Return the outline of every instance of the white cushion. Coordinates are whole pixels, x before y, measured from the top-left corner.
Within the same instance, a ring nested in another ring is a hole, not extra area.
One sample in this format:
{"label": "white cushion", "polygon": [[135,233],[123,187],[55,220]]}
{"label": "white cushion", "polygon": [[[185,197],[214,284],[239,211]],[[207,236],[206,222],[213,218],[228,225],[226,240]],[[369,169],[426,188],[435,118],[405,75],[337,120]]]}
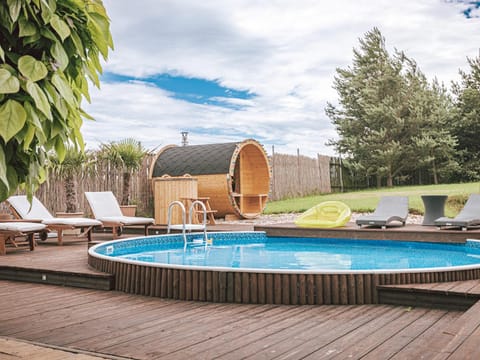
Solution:
{"label": "white cushion", "polygon": [[151,218],[138,217],[118,216],[109,216],[105,217],[102,217],[97,219],[103,222],[113,222],[120,223],[124,225],[134,225],[149,224],[153,224],[155,219]]}
{"label": "white cushion", "polygon": [[50,225],[68,225],[76,227],[81,227],[98,226],[103,224],[99,221],[94,219],[86,218],[53,218],[51,219],[47,219],[42,221],[43,224]]}
{"label": "white cushion", "polygon": [[32,204],[28,201],[27,196],[23,195],[18,195],[16,196],[12,196],[7,199],[7,201],[15,210],[22,219],[35,220],[42,220],[49,219],[53,218],[52,214],[48,211],[46,207],[34,196],[32,200]]}
{"label": "white cushion", "polygon": [[100,219],[106,217],[113,217],[122,216],[121,210],[117,200],[114,195],[110,190],[105,192],[85,192],[85,195],[95,218]]}
{"label": "white cushion", "polygon": [[0,231],[4,231],[25,232],[40,231],[45,229],[46,225],[41,223],[21,222],[0,222]]}

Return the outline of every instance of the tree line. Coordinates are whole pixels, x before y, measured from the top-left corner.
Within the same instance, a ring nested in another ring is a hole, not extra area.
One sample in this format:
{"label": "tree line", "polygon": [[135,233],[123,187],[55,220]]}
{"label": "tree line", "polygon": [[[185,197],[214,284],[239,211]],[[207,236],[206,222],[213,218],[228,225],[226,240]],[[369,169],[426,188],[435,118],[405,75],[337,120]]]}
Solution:
{"label": "tree line", "polygon": [[[337,68],[333,86],[339,96],[337,105],[328,103],[325,111],[335,127],[339,137],[328,142],[342,156],[344,166],[358,176],[375,177],[377,186],[411,183],[414,178],[420,183],[460,182],[480,180],[480,143],[476,138],[480,133],[480,59],[467,59],[470,67],[468,72],[460,71],[460,81],[452,83],[450,90],[436,79],[429,82],[415,61],[402,51],[396,50],[391,55],[386,48],[385,39],[378,28],[374,28],[359,40],[360,46],[353,50],[353,63],[347,68]],[[419,180],[418,172],[426,173],[430,179]]]}

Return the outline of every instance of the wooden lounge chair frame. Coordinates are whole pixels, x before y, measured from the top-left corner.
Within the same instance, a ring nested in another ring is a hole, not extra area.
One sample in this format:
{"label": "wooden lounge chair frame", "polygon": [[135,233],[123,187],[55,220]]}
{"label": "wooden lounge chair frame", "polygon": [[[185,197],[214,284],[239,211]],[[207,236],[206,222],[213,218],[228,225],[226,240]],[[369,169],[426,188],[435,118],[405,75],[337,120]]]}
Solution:
{"label": "wooden lounge chair frame", "polygon": [[[64,230],[72,230],[79,229],[81,230],[80,234],[75,237],[80,238],[87,238],[88,243],[92,241],[91,232],[94,226],[101,226],[101,223],[93,219],[85,218],[54,218],[40,201],[35,197],[33,197],[32,204],[38,208],[46,216],[43,218],[35,218],[25,214],[27,212],[20,211],[20,207],[24,208],[23,206],[27,200],[25,195],[20,195],[16,196],[12,196],[6,201],[12,214],[17,218],[28,221],[41,222],[45,224],[49,230],[57,232],[58,245],[63,245],[63,234]],[[40,239],[45,241],[47,237],[45,234],[41,234]]]}
{"label": "wooden lounge chair frame", "polygon": [[[7,249],[7,244],[9,243],[15,248],[21,248],[25,247],[15,238],[17,237],[26,237],[25,241],[30,251],[34,251],[36,243],[34,236],[37,232],[38,233],[45,231],[46,225],[38,223],[28,222],[20,220],[9,220],[5,221],[0,221],[0,255],[6,255]],[[11,229],[3,229],[4,226],[11,227],[15,227]]]}

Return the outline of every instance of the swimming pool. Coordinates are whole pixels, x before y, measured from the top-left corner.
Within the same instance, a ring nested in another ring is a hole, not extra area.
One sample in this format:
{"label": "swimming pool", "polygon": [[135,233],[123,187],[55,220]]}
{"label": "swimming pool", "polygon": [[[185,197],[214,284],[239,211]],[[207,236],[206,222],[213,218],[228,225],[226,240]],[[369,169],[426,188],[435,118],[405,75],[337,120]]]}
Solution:
{"label": "swimming pool", "polygon": [[115,274],[115,287],[119,290],[147,295],[189,300],[294,304],[298,303],[341,304],[376,303],[376,285],[463,280],[480,278],[480,242],[468,241],[464,244],[441,244],[394,241],[299,238],[271,238],[260,232],[232,233],[209,233],[209,241],[205,244],[199,235],[190,234],[186,248],[181,235],[164,235],[114,241],[97,245],[89,250],[89,264],[99,270]]}

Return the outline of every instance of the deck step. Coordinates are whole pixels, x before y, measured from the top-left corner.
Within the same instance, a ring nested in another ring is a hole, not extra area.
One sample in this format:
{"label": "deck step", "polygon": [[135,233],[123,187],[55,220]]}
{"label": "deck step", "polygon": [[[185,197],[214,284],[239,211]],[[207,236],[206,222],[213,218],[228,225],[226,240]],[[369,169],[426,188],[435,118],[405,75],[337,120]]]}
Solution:
{"label": "deck step", "polygon": [[98,290],[112,290],[114,285],[114,277],[112,274],[100,273],[96,274],[78,273],[66,271],[51,270],[4,266],[0,266],[0,280],[9,280],[56,285],[76,287]]}
{"label": "deck step", "polygon": [[464,311],[468,309],[480,299],[480,282],[476,280],[443,283],[421,284],[393,285],[383,285],[377,286],[379,303],[384,304],[418,307],[424,307]]}

